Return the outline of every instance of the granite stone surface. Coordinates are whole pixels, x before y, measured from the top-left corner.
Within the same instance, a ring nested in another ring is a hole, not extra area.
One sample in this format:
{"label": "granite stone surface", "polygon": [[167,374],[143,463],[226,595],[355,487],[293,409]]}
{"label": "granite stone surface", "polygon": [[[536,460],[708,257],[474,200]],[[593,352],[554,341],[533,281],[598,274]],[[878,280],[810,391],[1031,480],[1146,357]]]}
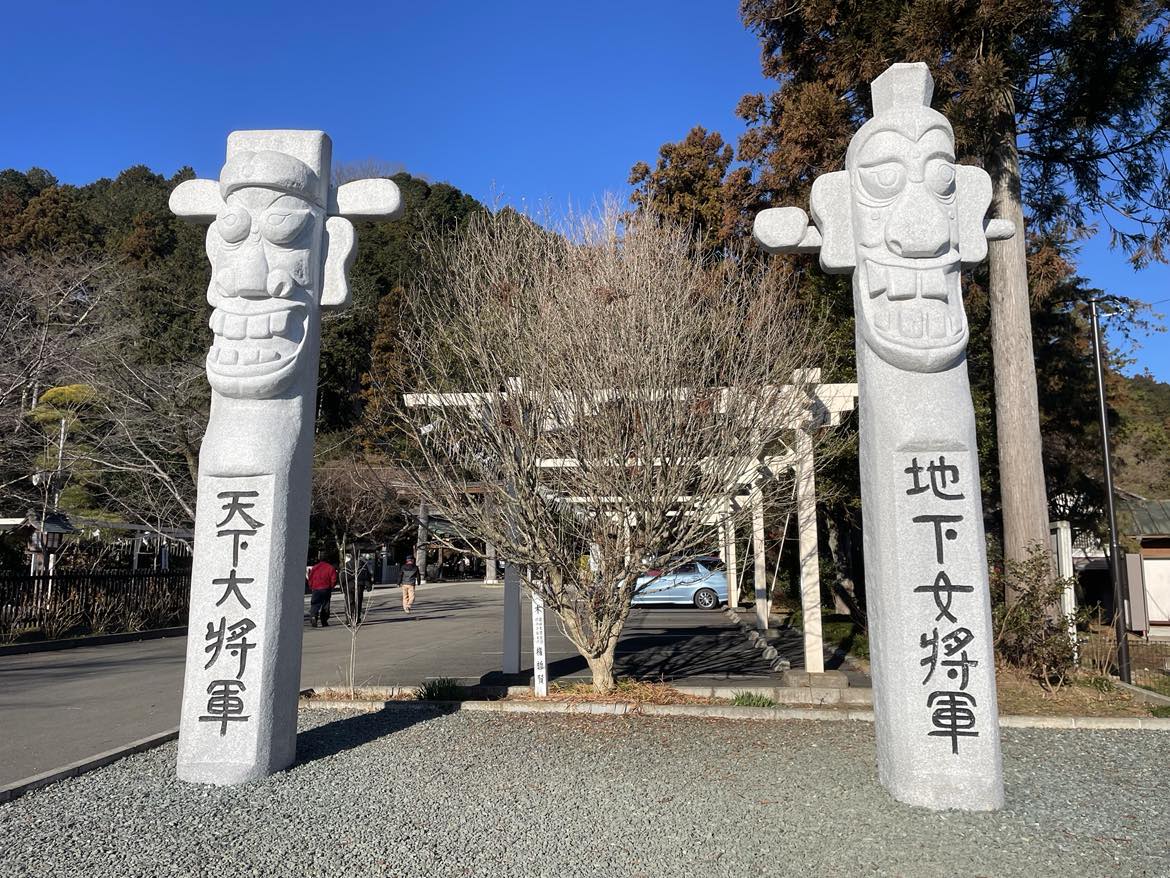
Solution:
{"label": "granite stone surface", "polygon": [[864,544],[879,778],[897,800],[934,809],[990,810],[1003,806],[1003,790],[988,581],[974,417],[965,357],[969,330],[961,293],[961,269],[986,259],[988,239],[1011,235],[1013,228],[984,218],[991,201],[991,181],[983,169],[955,164],[953,131],[947,119],[930,107],[933,83],[925,64],[894,64],[872,83],[874,114],[851,139],[843,170],[816,179],[809,198],[813,226],[802,226],[805,213],[797,208],[770,208],[755,218],[754,235],[771,252],[818,252],[825,272],[852,274],[856,328]]}
{"label": "granite stone surface", "polygon": [[200,455],[188,645],[178,751],[178,774],[184,780],[221,784],[246,782],[289,766],[295,757],[297,697],[301,662],[303,595],[307,550],[321,310],[350,302],[346,273],[355,253],[355,232],[347,217],[391,217],[402,208],[396,185],[388,180],[355,181],[335,189],[331,184],[331,141],[322,131],[235,131],[228,137],[227,158],[218,181],[192,180],[179,184],[170,198],[175,214],[209,224],[205,245],[213,273],[208,291],[213,339],[205,362],[212,393],[210,416]]}

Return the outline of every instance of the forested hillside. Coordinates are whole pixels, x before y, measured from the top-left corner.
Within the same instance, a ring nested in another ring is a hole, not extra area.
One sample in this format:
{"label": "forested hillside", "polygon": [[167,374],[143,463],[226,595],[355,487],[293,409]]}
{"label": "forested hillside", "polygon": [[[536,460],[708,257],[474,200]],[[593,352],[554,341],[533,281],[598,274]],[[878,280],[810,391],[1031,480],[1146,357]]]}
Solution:
{"label": "forested hillside", "polygon": [[1123,380],[1124,391],[1115,402],[1114,406],[1119,412],[1121,429],[1116,439],[1117,483],[1119,488],[1150,499],[1170,499],[1170,383],[1160,382],[1148,375],[1140,375]]}
{"label": "forested hillside", "polygon": [[[211,271],[204,251],[204,228],[177,220],[166,206],[171,189],[194,174],[187,168],[168,178],[139,165],[111,178],[80,186],[62,185],[46,169],[0,171],[0,429],[6,436],[0,463],[0,511],[18,515],[31,506],[58,505],[73,513],[158,524],[189,524],[193,515],[197,455],[210,401],[202,364],[210,338],[206,290]],[[407,210],[399,222],[358,224],[359,250],[351,275],[354,304],[346,311],[328,316],[324,322],[319,399],[319,431],[341,433],[351,429],[361,413],[363,378],[369,372],[375,337],[394,338],[398,300],[420,258],[414,240],[424,227],[452,231],[481,204],[448,184],[428,182],[402,172],[390,174],[401,189]]]}

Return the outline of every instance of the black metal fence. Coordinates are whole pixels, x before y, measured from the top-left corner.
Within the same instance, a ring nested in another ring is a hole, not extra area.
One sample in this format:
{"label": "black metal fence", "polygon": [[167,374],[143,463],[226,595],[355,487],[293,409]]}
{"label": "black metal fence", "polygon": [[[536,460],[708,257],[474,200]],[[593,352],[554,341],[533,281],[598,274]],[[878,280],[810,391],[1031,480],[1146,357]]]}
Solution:
{"label": "black metal fence", "polygon": [[[1170,640],[1147,639],[1132,635],[1128,639],[1131,679],[1133,684],[1170,697]],[[1100,629],[1079,638],[1078,647],[1080,668],[1092,672],[1117,675],[1118,671],[1116,654],[1117,640],[1108,629]]]}
{"label": "black metal fence", "polygon": [[34,574],[0,572],[0,642],[47,639],[90,634],[107,634],[175,626],[186,624],[190,583],[190,571],[123,571],[114,572]]}

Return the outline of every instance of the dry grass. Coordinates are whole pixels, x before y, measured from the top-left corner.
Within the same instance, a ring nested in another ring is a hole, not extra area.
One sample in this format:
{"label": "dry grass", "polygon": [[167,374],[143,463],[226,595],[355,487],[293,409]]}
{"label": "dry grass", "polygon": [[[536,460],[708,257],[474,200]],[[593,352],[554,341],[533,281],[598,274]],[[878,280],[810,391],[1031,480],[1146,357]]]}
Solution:
{"label": "dry grass", "polygon": [[[1048,693],[1029,675],[1016,669],[1000,667],[997,671],[997,689],[1000,715],[1122,717],[1151,715],[1151,705],[1136,700],[1130,693],[1111,687],[1101,678],[1084,675],[1066,683],[1054,693]],[[1101,681],[1101,686],[1095,685],[1095,681]]]}
{"label": "dry grass", "polygon": [[[550,684],[548,695],[544,700],[582,703],[586,702],[603,703],[630,702],[638,704],[708,704],[715,703],[712,698],[689,695],[680,692],[668,684],[630,680],[619,680],[614,691],[605,695],[597,694],[590,683]],[[519,701],[537,700],[532,694],[509,696],[508,700]]]}
{"label": "dry grass", "polygon": [[326,687],[313,689],[306,695],[301,696],[310,700],[339,701],[378,701],[401,700],[415,700],[415,696],[412,690],[395,691],[387,687],[372,687],[358,686],[352,691],[346,686],[339,687]]}

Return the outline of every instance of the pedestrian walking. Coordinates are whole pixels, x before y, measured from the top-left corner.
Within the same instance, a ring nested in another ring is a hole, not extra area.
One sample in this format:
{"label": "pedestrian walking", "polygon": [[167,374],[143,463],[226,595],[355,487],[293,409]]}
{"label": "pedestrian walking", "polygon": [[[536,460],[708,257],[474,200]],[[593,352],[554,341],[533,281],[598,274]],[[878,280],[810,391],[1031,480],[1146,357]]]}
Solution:
{"label": "pedestrian walking", "polygon": [[327,627],[330,614],[330,607],[332,591],[337,582],[337,570],[332,564],[322,559],[312,566],[308,574],[309,587],[311,592],[310,609],[310,623],[312,627]]}
{"label": "pedestrian walking", "polygon": [[400,569],[398,581],[402,592],[402,608],[405,613],[410,613],[415,599],[415,592],[419,579],[419,570],[412,555],[408,557]]}
{"label": "pedestrian walking", "polygon": [[358,560],[356,576],[347,575],[345,585],[346,607],[347,617],[350,625],[359,624],[364,618],[364,594],[372,590],[373,578],[369,568],[364,562]]}

